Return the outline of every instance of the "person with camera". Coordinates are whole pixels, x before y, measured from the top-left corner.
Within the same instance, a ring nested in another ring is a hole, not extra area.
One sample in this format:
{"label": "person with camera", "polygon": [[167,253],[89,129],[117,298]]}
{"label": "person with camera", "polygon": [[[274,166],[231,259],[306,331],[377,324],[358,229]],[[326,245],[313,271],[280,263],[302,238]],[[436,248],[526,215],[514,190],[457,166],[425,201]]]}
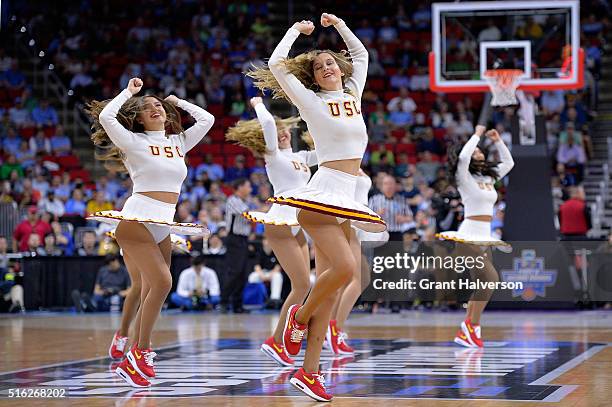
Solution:
{"label": "person with camera", "polygon": [[125,267],[120,263],[119,256],[115,254],[110,254],[105,259],[106,265],[101,268],[98,272],[94,289],[93,301],[97,311],[107,311],[111,310],[117,312],[121,309],[124,300],[128,292],[130,284],[129,276]]}

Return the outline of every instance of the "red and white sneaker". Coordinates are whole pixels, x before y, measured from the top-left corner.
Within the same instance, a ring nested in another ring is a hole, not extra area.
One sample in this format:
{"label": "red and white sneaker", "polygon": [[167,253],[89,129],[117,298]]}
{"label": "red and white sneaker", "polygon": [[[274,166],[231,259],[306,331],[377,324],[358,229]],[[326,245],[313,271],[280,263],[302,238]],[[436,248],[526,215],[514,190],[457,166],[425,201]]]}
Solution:
{"label": "red and white sneaker", "polygon": [[349,355],[355,354],[354,353],[354,349],[350,346],[347,344],[346,340],[348,339],[348,335],[343,331],[339,331],[337,342],[337,344],[338,354]]}
{"label": "red and white sneaker", "polygon": [[335,354],[339,354],[338,345],[338,341],[339,331],[337,327],[336,320],[330,320],[327,329],[325,341],[326,341],[329,349]]}
{"label": "red and white sneaker", "polygon": [[307,331],[307,324],[299,324],[295,319],[295,315],[301,306],[294,304],[288,310],[283,336],[283,345],[286,351],[290,355],[297,355],[300,351],[303,338]]}
{"label": "red and white sneaker", "polygon": [[150,387],[151,383],[147,379],[141,375],[132,367],[130,362],[125,358],[117,367],[114,372],[123,379],[129,384],[133,387],[141,388],[144,387]]}
{"label": "red and white sneaker", "polygon": [[467,342],[469,342],[473,347],[477,347],[481,348],[483,347],[483,343],[480,336],[481,331],[480,326],[473,326],[470,319],[467,319],[461,323],[461,330],[467,338]]}
{"label": "red and white sneaker", "polygon": [[309,374],[305,372],[303,368],[300,368],[289,381],[296,388],[315,400],[324,402],[328,402],[332,400],[333,396],[327,393],[325,387],[325,381],[324,377],[320,372]]}
{"label": "red and white sneaker", "polygon": [[469,343],[468,340],[467,336],[465,335],[461,329],[459,329],[454,339],[455,343],[468,348],[473,348],[474,346]]}
{"label": "red and white sneaker", "polygon": [[120,336],[118,330],[114,335],[111,345],[109,349],[109,356],[113,359],[123,359],[125,352],[125,350],[129,337]]}
{"label": "red and white sneaker", "polygon": [[293,366],[295,363],[295,361],[289,357],[283,345],[275,342],[273,336],[271,336],[262,344],[260,348],[263,353],[267,355],[273,359],[278,363],[283,366]]}
{"label": "red and white sneaker", "polygon": [[144,377],[149,378],[155,378],[155,373],[153,359],[157,354],[150,349],[143,349],[137,348],[135,344],[127,353],[126,356],[132,366],[138,373]]}

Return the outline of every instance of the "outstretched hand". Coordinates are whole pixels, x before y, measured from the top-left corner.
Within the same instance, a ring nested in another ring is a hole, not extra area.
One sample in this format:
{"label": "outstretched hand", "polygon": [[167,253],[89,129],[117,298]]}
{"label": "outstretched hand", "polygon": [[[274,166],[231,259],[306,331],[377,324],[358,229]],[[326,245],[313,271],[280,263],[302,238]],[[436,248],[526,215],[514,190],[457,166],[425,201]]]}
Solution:
{"label": "outstretched hand", "polygon": [[143,81],[139,78],[136,77],[129,80],[127,88],[133,96],[134,95],[136,94],[142,89],[143,85]]}
{"label": "outstretched hand", "polygon": [[300,33],[305,35],[309,35],[314,31],[315,27],[313,22],[308,20],[303,20],[299,22],[296,22],[293,26],[293,28],[297,29]]}
{"label": "outstretched hand", "polygon": [[164,100],[169,103],[173,105],[173,106],[177,106],[179,99],[177,96],[173,95],[168,95]]}
{"label": "outstretched hand", "polygon": [[257,104],[263,103],[263,101],[261,97],[254,97],[250,99],[250,103],[253,108],[255,108]]}
{"label": "outstretched hand", "polygon": [[342,20],[333,14],[323,13],[321,16],[321,24],[323,27],[327,27],[337,24]]}

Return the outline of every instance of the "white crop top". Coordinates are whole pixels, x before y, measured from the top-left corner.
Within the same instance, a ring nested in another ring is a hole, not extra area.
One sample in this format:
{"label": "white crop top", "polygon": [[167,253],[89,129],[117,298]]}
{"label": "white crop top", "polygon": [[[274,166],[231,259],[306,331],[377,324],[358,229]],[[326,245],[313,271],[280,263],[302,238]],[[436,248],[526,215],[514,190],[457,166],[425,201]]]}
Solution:
{"label": "white crop top", "polygon": [[283,90],[298,109],[302,118],[306,123],[313,138],[319,164],[335,160],[362,158],[365,152],[368,141],[367,129],[361,111],[361,98],[365,85],[368,67],[368,51],[342,20],[335,27],[345,42],[351,57],[353,66],[353,72],[350,78],[345,81],[345,85],[355,96],[350,95],[342,90],[334,91],[320,91],[316,93],[306,87],[280,63],[287,57],[292,45],[300,34],[298,30],[290,28],[276,48],[270,58],[268,64],[271,71]]}
{"label": "white crop top", "polygon": [[[485,176],[475,175],[469,172],[469,165],[473,154],[480,140],[479,136],[473,135],[461,150],[458,161],[456,177],[458,190],[461,196],[464,207],[464,217],[480,215],[486,215],[491,216],[493,213],[493,208],[498,196],[497,192],[494,186],[495,180],[489,176]],[[500,162],[497,167],[498,174],[500,179],[507,175],[514,165],[511,154],[504,142],[500,140],[495,143],[500,156]]]}
{"label": "white crop top", "polygon": [[135,133],[124,128],[117,119],[118,112],[122,105],[132,97],[131,91],[125,89],[105,106],[99,116],[99,121],[111,140],[125,154],[124,163],[129,173],[133,183],[133,192],[145,192],[156,191],[180,193],[182,184],[187,174],[187,169],[184,156],[190,150],[199,142],[210,129],[214,122],[214,117],[204,109],[180,99],[177,106],[192,115],[196,121],[194,125],[180,134],[166,135],[166,131],[147,131],[143,133]]}
{"label": "white crop top", "polygon": [[256,105],[255,110],[259,121],[262,127],[266,144],[265,165],[268,177],[273,187],[274,194],[278,195],[290,189],[305,186],[308,182],[311,176],[311,172],[309,167],[317,165],[316,151],[301,151],[294,153],[291,148],[285,149],[279,149],[278,146],[277,130],[274,118],[268,111],[264,105],[261,103]]}
{"label": "white crop top", "polygon": [[368,196],[370,190],[372,185],[372,181],[370,177],[361,170],[360,169],[357,179],[355,195],[355,200],[358,202],[367,206],[369,201]]}

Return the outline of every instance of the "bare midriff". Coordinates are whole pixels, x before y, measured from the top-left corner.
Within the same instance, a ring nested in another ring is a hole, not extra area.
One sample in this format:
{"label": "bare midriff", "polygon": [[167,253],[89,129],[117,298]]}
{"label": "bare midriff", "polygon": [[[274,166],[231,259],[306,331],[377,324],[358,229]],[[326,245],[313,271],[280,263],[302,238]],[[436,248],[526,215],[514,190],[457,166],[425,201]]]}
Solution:
{"label": "bare midriff", "polygon": [[474,220],[474,221],[489,222],[489,224],[492,220],[492,216],[486,215],[475,215],[471,216],[468,216],[467,219]]}
{"label": "bare midriff", "polygon": [[179,194],[171,192],[155,191],[149,191],[145,192],[139,192],[137,193],[159,201],[172,204],[176,204],[178,201]]}
{"label": "bare midriff", "polygon": [[358,176],[361,162],[361,159],[346,159],[342,160],[328,161],[320,165],[322,166],[347,173],[351,175]]}

